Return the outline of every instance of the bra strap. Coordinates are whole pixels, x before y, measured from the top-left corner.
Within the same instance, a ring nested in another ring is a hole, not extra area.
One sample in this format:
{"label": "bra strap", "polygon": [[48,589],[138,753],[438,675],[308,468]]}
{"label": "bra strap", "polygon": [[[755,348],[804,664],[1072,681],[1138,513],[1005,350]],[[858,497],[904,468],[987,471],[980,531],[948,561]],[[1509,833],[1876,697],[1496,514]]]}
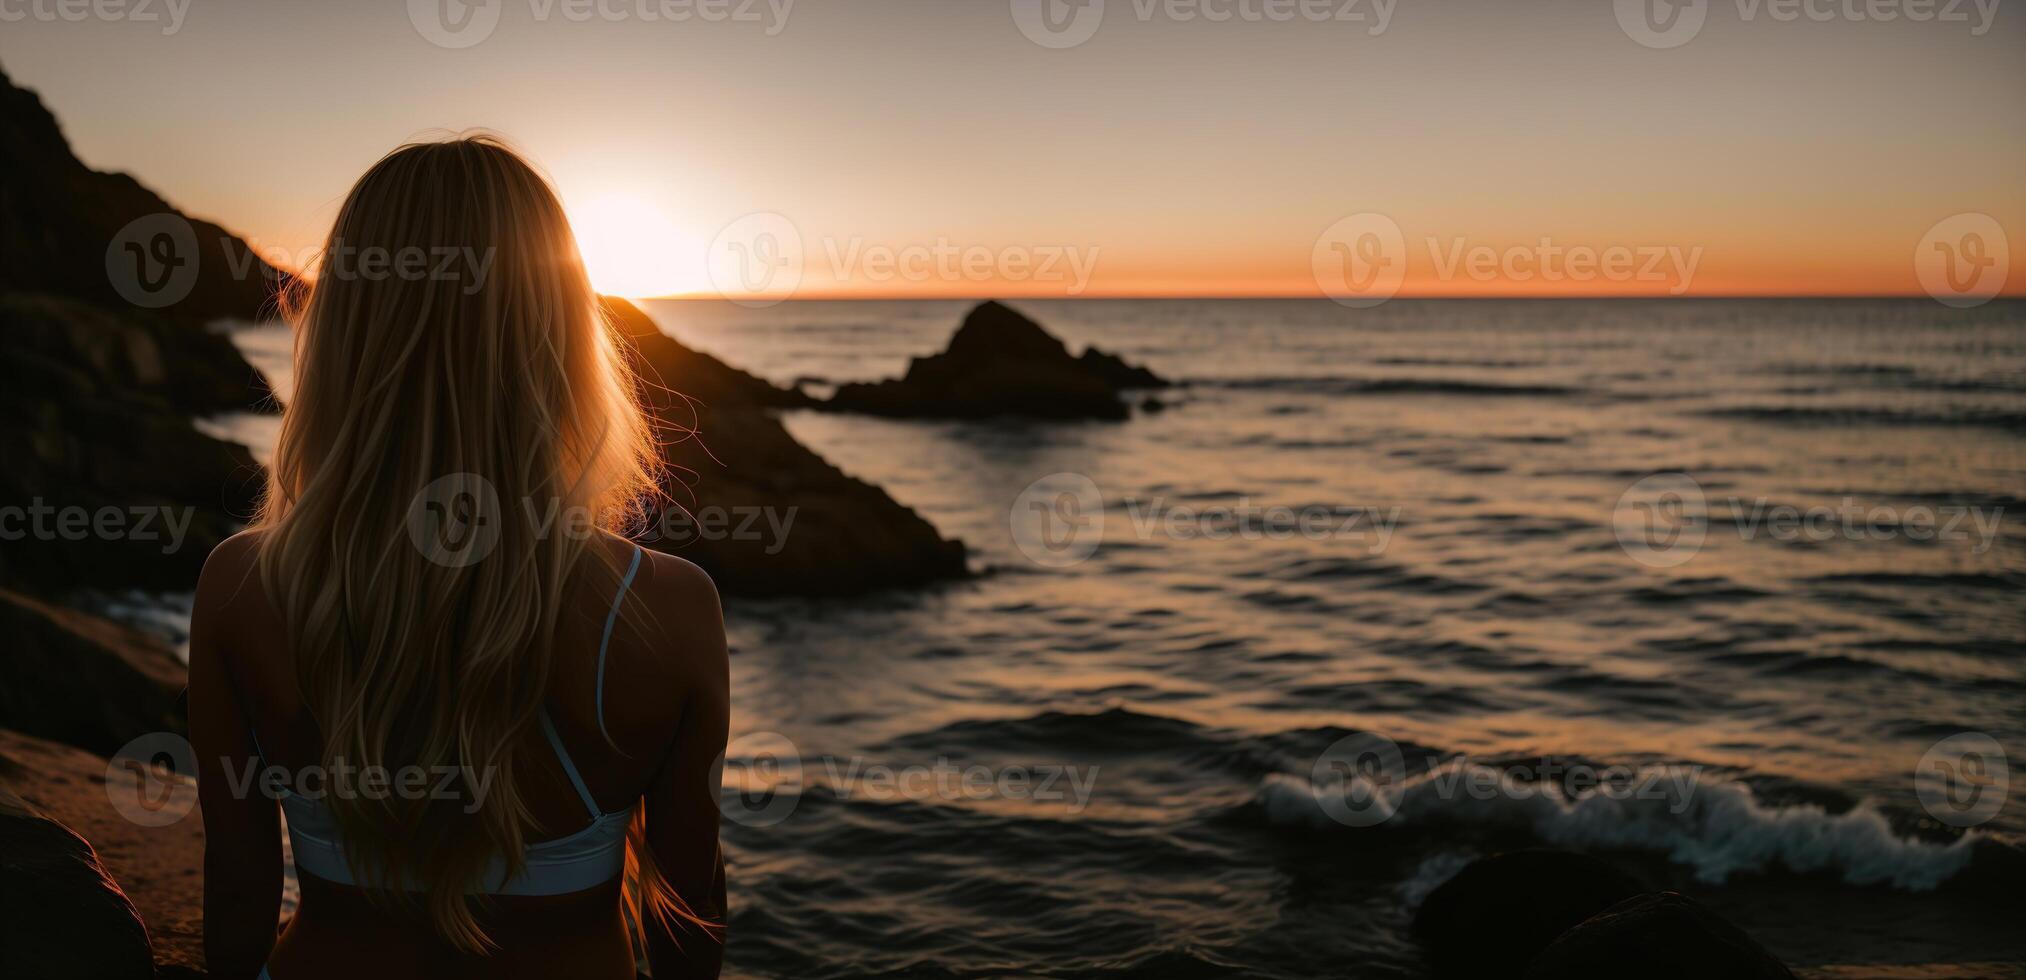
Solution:
{"label": "bra strap", "polygon": [[601,734],[609,742],[611,738],[606,728],[603,710],[603,696],[606,659],[610,641],[622,603],[636,575],[642,560],[642,550],[635,544],[629,566],[622,579],[609,611],[605,622],[597,659],[595,697],[597,720]]}
{"label": "bra strap", "polygon": [[552,746],[558,760],[594,821],[603,816],[572,758],[565,748],[545,706],[538,708],[538,717],[541,729]]}

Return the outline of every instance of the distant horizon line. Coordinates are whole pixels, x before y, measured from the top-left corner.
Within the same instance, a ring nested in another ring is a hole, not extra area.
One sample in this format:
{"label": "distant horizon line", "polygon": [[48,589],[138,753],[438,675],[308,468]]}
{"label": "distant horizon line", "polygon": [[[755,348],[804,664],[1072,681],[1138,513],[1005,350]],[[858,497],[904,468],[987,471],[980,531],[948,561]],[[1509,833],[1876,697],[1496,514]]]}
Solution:
{"label": "distant horizon line", "polygon": [[[1020,301],[1150,300],[1155,301],[1190,300],[1238,301],[1247,300],[1335,302],[1331,297],[1313,294],[1175,293],[1096,293],[1072,296],[1045,294],[998,294],[952,295],[832,293],[777,297],[729,297],[711,292],[644,295],[608,294],[635,301],[721,302],[761,306],[795,302],[851,302],[949,301],[953,302]],[[1527,293],[1503,294],[1399,294],[1371,306],[1396,301],[1600,300],[1604,301],[1793,300],[1936,300],[1927,293],[1745,293],[1674,295],[1661,294]],[[2005,292],[1991,298],[1985,302],[2026,300],[2026,292]]]}

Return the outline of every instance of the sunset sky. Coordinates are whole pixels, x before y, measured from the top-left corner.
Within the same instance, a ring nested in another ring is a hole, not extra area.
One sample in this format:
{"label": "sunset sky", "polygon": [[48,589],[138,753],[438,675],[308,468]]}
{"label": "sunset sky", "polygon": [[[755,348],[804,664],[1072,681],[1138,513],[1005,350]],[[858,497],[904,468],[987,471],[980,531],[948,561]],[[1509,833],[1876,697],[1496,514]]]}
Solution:
{"label": "sunset sky", "polygon": [[[638,295],[738,290],[723,250],[777,247],[784,227],[801,242],[796,274],[768,286],[802,296],[1317,295],[1324,232],[1350,215],[1385,215],[1405,242],[1405,294],[1919,294],[1914,256],[1935,224],[1964,211],[1986,215],[2009,235],[2006,294],[2026,294],[2026,23],[2019,10],[1961,3],[1962,22],[1858,21],[1822,0],[1830,20],[1777,20],[1764,0],[1717,0],[1693,39],[1665,50],[1636,42],[1609,2],[1350,2],[1315,6],[1363,20],[1272,20],[1263,0],[1109,1],[1086,41],[1052,48],[1022,33],[1031,2],[731,2],[725,19],[666,20],[660,0],[499,0],[479,5],[191,0],[174,30],[161,0],[153,22],[67,22],[20,0],[0,29],[0,68],[43,96],[87,164],[131,173],[187,211],[219,221],[285,261],[318,244],[350,182],[387,149],[416,136],[486,126],[523,146],[557,181],[602,288]],[[1651,255],[1657,277],[1551,281],[1510,271],[1546,246]],[[1486,276],[1457,261],[1475,249],[1498,258]],[[443,33],[444,8],[468,33]]]}

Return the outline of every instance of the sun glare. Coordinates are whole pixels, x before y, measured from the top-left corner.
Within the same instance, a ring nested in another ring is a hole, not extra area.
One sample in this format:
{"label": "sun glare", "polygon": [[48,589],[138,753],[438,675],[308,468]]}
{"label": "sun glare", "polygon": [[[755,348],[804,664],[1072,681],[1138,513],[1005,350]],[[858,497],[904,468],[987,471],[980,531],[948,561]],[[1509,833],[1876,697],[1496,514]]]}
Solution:
{"label": "sun glare", "polygon": [[701,248],[663,210],[647,200],[633,195],[602,195],[568,207],[570,220],[593,285],[602,293],[631,297],[652,297],[696,292],[709,287],[702,270],[696,264]]}

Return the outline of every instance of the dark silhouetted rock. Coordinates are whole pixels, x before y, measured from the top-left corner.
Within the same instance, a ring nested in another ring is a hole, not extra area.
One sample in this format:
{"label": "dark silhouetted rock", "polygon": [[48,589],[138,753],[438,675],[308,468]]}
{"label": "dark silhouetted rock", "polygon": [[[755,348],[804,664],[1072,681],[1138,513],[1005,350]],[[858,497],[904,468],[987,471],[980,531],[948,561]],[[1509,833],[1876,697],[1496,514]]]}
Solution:
{"label": "dark silhouetted rock", "polygon": [[0,72],[0,291],[29,291],[58,294],[121,309],[129,305],[109,277],[107,253],[130,222],[151,215],[169,215],[165,223],[186,222],[188,235],[173,257],[195,264],[187,294],[161,309],[161,313],[186,321],[222,318],[257,319],[270,315],[278,273],[254,255],[246,243],[216,225],[183,216],[164,200],[125,174],[93,171],[74,156],[56,120],[33,92],[16,86]]}
{"label": "dark silhouetted rock", "polygon": [[80,302],[42,294],[13,293],[0,296],[0,335],[6,336],[5,355],[16,368],[11,379],[31,386],[38,397],[76,400],[106,391],[131,399],[143,398],[181,414],[207,415],[251,410],[278,411],[265,378],[247,361],[227,334],[141,315],[124,315]]}
{"label": "dark silhouetted rock", "polygon": [[964,545],[942,537],[930,523],[879,488],[849,476],[792,438],[769,410],[810,405],[801,392],[780,388],[687,348],[661,333],[641,311],[624,300],[607,298],[608,312],[633,341],[641,370],[651,382],[648,407],[661,422],[664,460],[673,470],[665,490],[673,504],[654,516],[646,544],[696,562],[711,574],[723,593],[737,595],[845,595],[961,577],[966,574]]}
{"label": "dark silhouetted rock", "polygon": [[[143,826],[128,818],[112,805],[107,785],[108,759],[83,750],[0,728],[0,781],[41,815],[58,822],[91,844],[99,861],[145,922],[157,967],[202,968],[202,932],[203,836],[201,807],[194,806],[179,821],[161,826]],[[105,941],[128,943],[130,934],[108,919]],[[43,974],[18,972],[0,965],[0,977],[39,977]],[[10,903],[15,892],[11,886],[0,886],[0,899]],[[0,938],[0,964],[8,955],[7,939]]]}
{"label": "dark silhouetted rock", "polygon": [[605,309],[615,326],[632,341],[638,357],[635,367],[649,384],[672,390],[713,408],[732,409],[812,407],[816,401],[798,390],[780,387],[728,365],[708,354],[692,350],[667,336],[643,311],[625,299],[605,297]]}
{"label": "dark silhouetted rock", "polygon": [[[273,270],[252,259],[244,244],[211,224],[187,221],[126,175],[95,173],[73,157],[54,119],[35,96],[0,77],[0,338],[0,505],[24,510],[26,535],[0,551],[0,585],[51,595],[82,587],[187,590],[211,547],[231,534],[252,508],[261,473],[246,449],[206,436],[192,425],[191,416],[272,407],[266,384],[227,338],[196,322],[221,317],[253,318],[264,312]],[[126,223],[153,213],[191,229],[196,269],[187,297],[157,312],[132,307],[115,288],[107,266],[107,250]]]}
{"label": "dark silhouetted rock", "polygon": [[225,411],[264,396],[265,385],[225,339],[199,327],[119,315],[75,301],[16,294],[0,298],[0,450],[7,462],[0,470],[0,505],[23,508],[22,537],[0,550],[0,585],[51,595],[80,587],[188,590],[211,547],[234,532],[252,511],[263,476],[246,448],[198,432],[190,416]]}
{"label": "dark silhouetted rock", "polygon": [[60,823],[36,813],[5,787],[0,785],[0,975],[41,980],[153,980],[155,968],[150,938],[140,915],[102,864],[90,844]]}
{"label": "dark silhouetted rock", "polygon": [[1524,975],[1527,980],[1613,980],[1634,976],[1656,980],[1792,980],[1793,975],[1785,965],[1743,931],[1691,899],[1672,891],[1640,895],[1620,902],[1569,929],[1535,957]]}
{"label": "dark silhouetted rock", "polygon": [[188,680],[185,667],[172,651],[155,638],[107,620],[0,589],[0,633],[9,638],[0,657],[0,726],[109,755],[136,737],[156,731],[181,731],[185,726],[179,697]]}
{"label": "dark silhouetted rock", "polygon": [[1550,850],[1522,850],[1478,859],[1429,894],[1415,917],[1413,929],[1438,977],[1478,979],[1516,975],[1535,954],[1548,947],[1565,931],[1593,915],[1645,890],[1637,880],[1605,861],[1579,853]]}
{"label": "dark silhouetted rock", "polygon": [[935,418],[974,418],[1016,416],[1052,419],[1123,419],[1130,413],[1118,393],[1129,388],[1157,387],[1165,383],[1159,377],[1094,348],[1074,358],[1063,343],[1028,318],[999,303],[990,300],[969,311],[944,353],[913,359],[903,379],[841,385],[823,408],[898,417]]}
{"label": "dark silhouetted rock", "polygon": [[1145,367],[1132,365],[1117,356],[1092,346],[1077,359],[1091,373],[1100,377],[1115,389],[1142,389],[1167,387],[1170,383]]}

